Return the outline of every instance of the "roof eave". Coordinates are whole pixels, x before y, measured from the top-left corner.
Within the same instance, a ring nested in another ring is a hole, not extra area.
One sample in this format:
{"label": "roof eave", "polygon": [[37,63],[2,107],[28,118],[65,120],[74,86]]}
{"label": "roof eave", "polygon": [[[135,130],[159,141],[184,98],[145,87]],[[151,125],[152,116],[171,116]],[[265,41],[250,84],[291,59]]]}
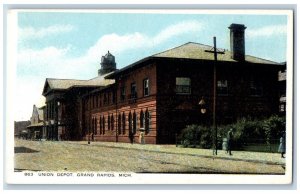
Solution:
{"label": "roof eave", "polygon": [[125,67],[121,69],[117,70],[111,74],[104,77],[106,79],[116,79],[114,78],[121,74],[129,71],[136,68],[145,63],[145,62],[155,58],[156,57],[150,56],[145,58],[144,58]]}

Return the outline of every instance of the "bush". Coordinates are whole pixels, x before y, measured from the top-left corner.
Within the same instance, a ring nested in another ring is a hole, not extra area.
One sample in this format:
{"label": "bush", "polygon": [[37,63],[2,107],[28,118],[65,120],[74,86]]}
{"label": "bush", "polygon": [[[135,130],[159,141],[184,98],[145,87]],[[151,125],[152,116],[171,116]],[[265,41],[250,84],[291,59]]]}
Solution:
{"label": "bush", "polygon": [[280,138],[283,132],[285,132],[286,126],[286,124],[285,117],[272,116],[268,119],[263,121],[263,126],[266,138],[266,142],[269,144],[270,144],[272,140]]}
{"label": "bush", "polygon": [[199,146],[203,148],[210,148],[212,144],[211,131],[209,128],[197,125],[188,125],[182,132],[180,136],[181,138],[181,143],[183,146],[184,147],[194,147]]}
{"label": "bush", "polygon": [[[274,116],[263,120],[253,120],[249,118],[243,118],[237,121],[236,123],[229,125],[218,126],[218,147],[220,148],[222,143],[222,139],[226,137],[228,132],[230,128],[234,128],[233,139],[233,149],[242,149],[246,145],[259,145],[266,144],[270,145],[274,139],[278,140],[283,132],[285,131],[285,117]],[[202,148],[211,148],[213,143],[213,130],[212,128],[196,125],[189,125],[181,132],[181,144],[185,147],[194,147],[198,145]]]}

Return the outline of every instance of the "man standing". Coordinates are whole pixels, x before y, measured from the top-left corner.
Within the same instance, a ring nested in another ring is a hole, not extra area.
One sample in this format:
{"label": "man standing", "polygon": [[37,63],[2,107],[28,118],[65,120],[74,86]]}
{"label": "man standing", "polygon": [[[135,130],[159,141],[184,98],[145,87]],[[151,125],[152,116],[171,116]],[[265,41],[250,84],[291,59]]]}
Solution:
{"label": "man standing", "polygon": [[232,155],[231,151],[232,147],[233,132],[233,130],[231,127],[227,134],[227,153],[228,151],[229,155]]}

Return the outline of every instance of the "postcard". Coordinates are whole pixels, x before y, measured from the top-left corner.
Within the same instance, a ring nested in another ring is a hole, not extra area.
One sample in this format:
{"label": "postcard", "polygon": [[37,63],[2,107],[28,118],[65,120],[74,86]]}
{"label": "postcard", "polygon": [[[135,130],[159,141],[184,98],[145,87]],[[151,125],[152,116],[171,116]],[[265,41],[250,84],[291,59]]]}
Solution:
{"label": "postcard", "polygon": [[5,90],[6,117],[5,158],[5,179],[8,184],[292,184],[293,144],[293,10],[202,10],[198,9],[184,10],[177,9],[155,10],[105,9],[100,10],[10,9],[7,17]]}

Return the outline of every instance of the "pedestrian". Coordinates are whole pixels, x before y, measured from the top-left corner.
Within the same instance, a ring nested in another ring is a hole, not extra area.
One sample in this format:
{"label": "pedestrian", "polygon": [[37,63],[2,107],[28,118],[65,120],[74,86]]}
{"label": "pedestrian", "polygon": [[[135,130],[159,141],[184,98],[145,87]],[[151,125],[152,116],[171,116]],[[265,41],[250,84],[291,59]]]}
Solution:
{"label": "pedestrian", "polygon": [[286,147],[285,142],[286,144],[285,139],[285,131],[280,138],[280,142],[278,150],[279,153],[281,153],[281,158],[285,158],[284,155],[286,151]]}
{"label": "pedestrian", "polygon": [[134,136],[132,132],[133,131],[129,131],[129,135],[130,143],[133,144],[134,140]]}
{"label": "pedestrian", "polygon": [[231,150],[232,150],[232,146],[233,134],[233,130],[231,127],[227,134],[227,153],[229,153],[229,155],[232,155]]}

